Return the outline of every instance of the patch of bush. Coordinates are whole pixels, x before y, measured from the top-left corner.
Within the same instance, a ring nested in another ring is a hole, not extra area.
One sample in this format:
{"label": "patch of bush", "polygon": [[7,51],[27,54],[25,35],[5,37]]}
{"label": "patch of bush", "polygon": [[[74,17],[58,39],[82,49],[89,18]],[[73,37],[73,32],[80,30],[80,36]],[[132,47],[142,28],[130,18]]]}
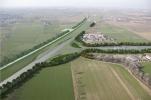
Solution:
{"label": "patch of bush", "polygon": [[77,48],[81,48],[77,43],[73,42],[72,42],[71,46]]}
{"label": "patch of bush", "polygon": [[90,27],[94,27],[96,24],[96,22],[92,22],[90,25]]}

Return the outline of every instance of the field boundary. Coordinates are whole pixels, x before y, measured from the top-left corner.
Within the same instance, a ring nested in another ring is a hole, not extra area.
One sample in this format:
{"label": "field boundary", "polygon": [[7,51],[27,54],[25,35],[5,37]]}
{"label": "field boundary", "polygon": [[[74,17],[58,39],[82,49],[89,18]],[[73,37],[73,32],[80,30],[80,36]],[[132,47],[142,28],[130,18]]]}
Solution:
{"label": "field boundary", "polygon": [[151,92],[150,88],[149,88],[144,84],[146,83],[144,83],[136,77],[134,76],[130,70],[127,71],[133,76],[131,77],[135,78],[142,87],[142,88],[146,90],[151,97]]}
{"label": "field boundary", "polygon": [[71,71],[72,75],[73,87],[75,100],[78,100],[78,94],[77,90],[76,81],[74,74],[73,67],[72,66],[72,62],[71,65]]}
{"label": "field boundary", "polygon": [[[134,75],[128,68],[122,67],[125,69],[126,69],[133,78],[138,81],[138,82],[144,90],[146,90],[151,97],[151,91],[149,87],[148,86],[147,87],[145,83],[140,80],[135,76]],[[106,62],[102,61],[102,62],[106,63],[117,64],[115,65],[125,66],[123,65],[118,63]]]}

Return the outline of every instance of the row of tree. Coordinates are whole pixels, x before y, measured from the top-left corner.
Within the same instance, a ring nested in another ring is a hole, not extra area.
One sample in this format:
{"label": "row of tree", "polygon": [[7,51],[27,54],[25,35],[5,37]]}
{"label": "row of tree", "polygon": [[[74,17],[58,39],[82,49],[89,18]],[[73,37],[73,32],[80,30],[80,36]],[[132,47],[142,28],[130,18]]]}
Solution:
{"label": "row of tree", "polygon": [[63,64],[75,59],[80,56],[80,53],[72,53],[70,54],[62,55],[54,58],[46,62],[38,63],[33,66],[32,69],[30,69],[25,72],[24,72],[19,76],[11,82],[7,82],[6,84],[2,84],[4,85],[0,87],[0,96],[3,98],[9,93],[17,87],[21,86],[22,84],[31,78],[38,72],[43,68],[48,67],[52,67],[58,65]]}
{"label": "row of tree", "polygon": [[110,42],[98,43],[90,44],[92,43],[87,43],[81,40],[80,42],[85,46],[89,47],[93,47],[106,46],[151,46],[151,42]]}
{"label": "row of tree", "polygon": [[105,50],[101,49],[97,49],[94,48],[90,49],[86,49],[82,51],[82,54],[94,52],[92,53],[106,53],[115,54],[113,53],[120,54],[132,54],[145,53],[151,53],[151,49],[150,48],[148,49],[140,49],[142,50],[132,49],[128,50],[124,49],[107,49]]}
{"label": "row of tree", "polygon": [[44,63],[38,63],[34,66],[32,67],[34,68],[27,70],[27,71],[22,73],[21,75],[20,73],[20,77],[19,75],[15,80],[14,78],[12,82],[7,82],[6,84],[2,84],[4,85],[0,87],[0,92],[1,90],[0,96],[3,98],[14,89],[20,86],[25,82],[34,76],[34,74],[41,70],[41,69],[44,65]]}
{"label": "row of tree", "polygon": [[84,43],[86,43],[82,41],[82,39],[83,37],[86,32],[84,31],[83,31],[75,37],[75,40],[83,44]]}
{"label": "row of tree", "polygon": [[96,24],[96,22],[92,22],[90,25],[90,27],[94,27]]}
{"label": "row of tree", "polygon": [[49,65],[54,66],[66,63],[71,61],[77,58],[82,54],[80,53],[76,53],[78,52],[70,54],[63,55],[56,57],[49,61]]}
{"label": "row of tree", "polygon": [[72,42],[71,45],[72,47],[77,48],[81,48],[76,42]]}

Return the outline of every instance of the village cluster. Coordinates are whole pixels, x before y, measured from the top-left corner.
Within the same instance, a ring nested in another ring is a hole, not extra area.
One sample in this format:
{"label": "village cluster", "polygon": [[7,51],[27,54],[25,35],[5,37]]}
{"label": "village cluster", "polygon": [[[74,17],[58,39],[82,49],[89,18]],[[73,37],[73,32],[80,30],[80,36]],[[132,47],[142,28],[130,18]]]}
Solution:
{"label": "village cluster", "polygon": [[107,36],[102,33],[98,32],[94,33],[88,33],[84,34],[82,40],[87,43],[95,43],[108,42],[114,42],[114,39]]}

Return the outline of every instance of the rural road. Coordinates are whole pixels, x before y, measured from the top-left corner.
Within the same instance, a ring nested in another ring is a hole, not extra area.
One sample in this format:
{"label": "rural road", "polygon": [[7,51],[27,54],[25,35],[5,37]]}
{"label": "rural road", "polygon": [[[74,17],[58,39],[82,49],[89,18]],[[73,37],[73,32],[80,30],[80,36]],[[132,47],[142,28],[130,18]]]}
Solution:
{"label": "rural road", "polygon": [[51,57],[55,56],[61,49],[65,47],[65,45],[67,45],[74,39],[70,39],[66,41],[52,49],[50,49],[41,55],[39,56],[38,57],[36,60],[26,66],[17,72],[15,73],[11,76],[6,79],[0,83],[0,86],[3,86],[1,85],[8,83],[6,82],[11,82],[12,80],[17,78],[17,77],[21,75],[19,74],[23,74],[22,73],[27,71],[27,70],[32,68],[36,63],[43,62],[50,58]]}

